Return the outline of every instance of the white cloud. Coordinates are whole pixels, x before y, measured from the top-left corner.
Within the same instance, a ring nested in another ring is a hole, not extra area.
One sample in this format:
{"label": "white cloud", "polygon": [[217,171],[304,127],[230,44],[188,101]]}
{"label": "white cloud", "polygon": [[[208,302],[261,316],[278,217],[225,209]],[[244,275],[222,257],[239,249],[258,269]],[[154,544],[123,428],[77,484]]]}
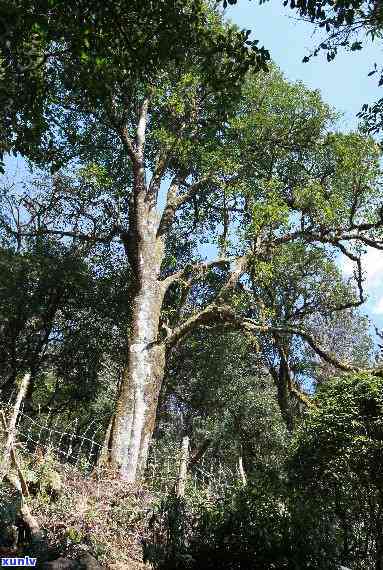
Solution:
{"label": "white cloud", "polygon": [[353,262],[348,258],[346,256],[342,256],[340,262],[340,266],[343,273],[346,277],[347,277],[351,276],[353,272],[354,266]]}
{"label": "white cloud", "polygon": [[382,315],[383,313],[383,297],[381,297],[375,305],[374,305],[372,310],[374,314],[377,314]]}
{"label": "white cloud", "polygon": [[366,284],[368,288],[375,288],[380,287],[383,283],[383,251],[378,250],[369,248],[362,261],[364,271],[366,272]]}

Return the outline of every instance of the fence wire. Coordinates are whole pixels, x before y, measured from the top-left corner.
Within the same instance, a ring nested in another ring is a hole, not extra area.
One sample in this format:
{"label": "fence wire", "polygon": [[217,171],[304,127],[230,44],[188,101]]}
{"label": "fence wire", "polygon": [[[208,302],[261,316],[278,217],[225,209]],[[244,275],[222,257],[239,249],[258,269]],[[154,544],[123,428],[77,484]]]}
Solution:
{"label": "fence wire", "polygon": [[[31,418],[21,406],[16,425],[16,440],[18,445],[23,447],[30,454],[38,453],[43,455],[52,454],[61,464],[69,464],[89,473],[97,467],[98,459],[109,451],[105,445],[100,442],[102,434],[100,427],[93,420],[80,434],[80,424],[78,418],[73,421],[64,429],[60,429],[60,418],[54,418],[49,414],[40,418]],[[213,497],[223,496],[226,490],[237,484],[239,477],[237,472],[221,462],[214,461],[210,458],[202,458],[192,469],[188,474],[188,482],[187,487],[190,493],[202,491]],[[178,474],[179,456],[179,450],[174,446],[166,451],[157,447],[154,441],[149,450],[147,468],[145,474],[145,482],[152,488],[161,493],[167,493],[174,489]],[[8,403],[0,403],[0,409],[8,417],[12,410],[12,405]]]}

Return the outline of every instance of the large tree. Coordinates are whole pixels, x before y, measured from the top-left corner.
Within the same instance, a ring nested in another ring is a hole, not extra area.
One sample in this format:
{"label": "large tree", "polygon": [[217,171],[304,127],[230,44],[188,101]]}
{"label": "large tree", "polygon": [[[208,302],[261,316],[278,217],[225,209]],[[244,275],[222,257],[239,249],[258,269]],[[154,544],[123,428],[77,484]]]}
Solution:
{"label": "large tree", "polygon": [[[51,90],[57,92],[47,111],[47,120],[54,126],[47,141],[47,157],[51,148],[86,164],[80,171],[64,171],[47,180],[45,192],[30,196],[26,214],[18,229],[4,221],[4,225],[15,236],[41,233],[91,244],[118,241],[123,245],[132,276],[127,360],[116,411],[109,434],[110,460],[124,478],[133,481],[145,465],[149,442],[152,434],[167,352],[198,327],[217,327],[242,330],[248,335],[296,335],[309,343],[321,356],[334,363],[338,359],[322,349],[308,331],[297,325],[273,322],[262,304],[254,297],[250,282],[267,280],[275,255],[293,243],[316,244],[324,250],[334,249],[355,261],[357,286],[360,290],[362,278],[360,256],[365,245],[382,247],[378,150],[374,142],[357,134],[344,135],[329,132],[334,116],[317,94],[299,84],[289,85],[276,70],[266,75],[250,75],[242,85],[237,82],[241,71],[234,54],[227,51],[212,53],[209,70],[193,45],[180,65],[152,70],[148,76],[124,77],[124,66],[117,67],[118,55],[115,51],[101,59],[57,60]],[[207,11],[207,29],[214,38],[231,33],[214,12]],[[218,241],[217,257],[202,262],[198,249],[205,241]],[[173,258],[171,254],[173,244],[184,244],[183,255]],[[169,296],[179,300],[175,310],[168,311]],[[351,365],[337,362],[345,370]]]}
{"label": "large tree", "polygon": [[[41,41],[39,66],[44,92],[37,114],[27,118],[26,130],[38,119],[39,131],[33,142],[41,142],[21,149],[16,140],[26,141],[24,125],[19,130],[11,115],[8,124],[13,149],[25,151],[28,157],[49,165],[53,171],[69,160],[99,159],[113,180],[113,198],[122,202],[122,218],[128,215],[130,228],[122,227],[127,220],[119,217],[117,227],[110,210],[111,202],[100,200],[94,189],[86,196],[89,200],[84,210],[84,195],[77,201],[64,198],[66,211],[71,211],[71,222],[77,216],[90,223],[102,212],[101,227],[113,222],[105,235],[94,226],[92,235],[81,236],[77,219],[75,231],[66,232],[67,237],[106,242],[118,236],[122,238],[135,278],[132,317],[138,338],[156,338],[160,299],[166,291],[152,283],[158,275],[162,257],[162,240],[156,238],[154,205],[162,178],[177,168],[182,172],[191,167],[189,144],[195,139],[217,132],[237,91],[239,81],[248,68],[262,66],[268,54],[247,40],[248,34],[233,27],[223,25],[218,14],[204,3],[191,2],[131,4],[114,3],[106,8],[103,4],[77,5],[69,16],[59,3],[49,4],[46,14],[39,3],[23,3],[22,7],[9,4],[5,7],[20,14],[23,8],[31,18],[6,21],[14,25],[4,46],[8,84],[12,89],[20,80],[19,65],[25,50],[23,38],[28,36],[29,27],[36,29]],[[150,113],[153,119],[159,110],[164,111],[153,132],[152,150],[144,157],[145,132]],[[133,446],[132,471],[135,476],[140,448],[148,446],[141,441],[142,421],[140,417],[140,427],[132,426],[133,433],[138,433]],[[115,428],[113,454],[126,457],[131,447],[128,441],[126,451],[120,451],[125,439]],[[132,341],[130,374],[146,373],[134,355],[134,343]],[[40,233],[47,221],[34,211],[29,207],[29,212]],[[55,181],[55,197],[63,198],[64,180],[58,177]],[[150,187],[146,184],[145,162],[152,164],[153,178]],[[54,198],[48,208],[51,213],[63,214]],[[161,359],[152,354],[150,368],[161,367]],[[141,400],[142,378],[134,396]],[[169,207],[162,229],[172,220]],[[172,147],[177,145],[177,136],[181,147],[175,150],[176,162],[172,157]],[[140,415],[132,404],[132,412],[135,417]],[[134,188],[133,192],[125,192],[128,184]],[[26,68],[35,74],[35,65]],[[16,33],[19,23],[24,33]],[[195,126],[190,120],[192,114],[196,120]],[[64,236],[60,229],[52,233]]]}

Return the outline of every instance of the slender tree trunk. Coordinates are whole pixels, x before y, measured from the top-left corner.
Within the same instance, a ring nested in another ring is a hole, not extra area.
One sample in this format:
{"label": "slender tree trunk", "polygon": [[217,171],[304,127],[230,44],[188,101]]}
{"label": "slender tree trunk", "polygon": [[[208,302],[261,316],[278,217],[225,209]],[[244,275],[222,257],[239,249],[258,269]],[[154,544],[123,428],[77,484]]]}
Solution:
{"label": "slender tree trunk", "polygon": [[154,430],[159,394],[163,380],[165,364],[165,345],[158,340],[160,317],[164,293],[163,283],[158,279],[164,250],[162,238],[157,237],[158,219],[155,210],[146,204],[141,204],[136,231],[136,284],[132,302],[132,319],[127,360],[110,436],[109,444],[111,465],[118,470],[121,478],[127,481],[135,481],[145,468],[149,444]]}
{"label": "slender tree trunk", "polygon": [[243,464],[243,458],[241,454],[238,459],[238,463],[239,471],[243,487],[244,485],[244,488],[247,484],[247,478]]}
{"label": "slender tree trunk", "polygon": [[14,405],[12,414],[7,425],[3,416],[3,427],[6,437],[3,454],[0,465],[0,484],[7,473],[10,460],[16,460],[13,452],[13,448],[16,437],[16,426],[21,404],[27,391],[30,378],[30,373],[26,373],[23,377],[16,400]]}
{"label": "slender tree trunk", "polygon": [[176,484],[175,493],[176,491],[176,496],[180,498],[184,497],[186,484],[188,467],[189,457],[189,436],[184,436],[182,440],[179,469],[178,478]]}

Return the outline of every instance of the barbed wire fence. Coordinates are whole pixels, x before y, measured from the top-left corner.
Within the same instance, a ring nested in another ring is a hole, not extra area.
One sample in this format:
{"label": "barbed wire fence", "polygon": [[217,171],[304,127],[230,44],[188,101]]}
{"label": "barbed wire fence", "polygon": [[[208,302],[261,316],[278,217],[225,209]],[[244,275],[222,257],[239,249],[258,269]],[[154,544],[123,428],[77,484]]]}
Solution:
{"label": "barbed wire fence", "polygon": [[[60,429],[60,417],[53,418],[50,413],[35,417],[31,417],[21,404],[16,425],[16,436],[17,444],[29,454],[51,455],[62,464],[80,469],[85,475],[97,471],[99,458],[108,451],[102,441],[102,430],[95,419],[85,427],[80,427],[79,419],[75,419],[64,428]],[[239,479],[238,471],[230,468],[222,462],[203,457],[188,473],[187,480],[187,488],[189,492],[198,492],[202,490],[211,497],[223,496],[226,490],[236,485]],[[159,448],[154,441],[149,450],[148,463],[144,479],[146,484],[155,491],[161,494],[171,492],[175,487],[177,479],[180,456],[181,442],[165,450]],[[13,406],[10,401],[6,403],[0,401],[0,410],[8,417],[12,412]]]}

